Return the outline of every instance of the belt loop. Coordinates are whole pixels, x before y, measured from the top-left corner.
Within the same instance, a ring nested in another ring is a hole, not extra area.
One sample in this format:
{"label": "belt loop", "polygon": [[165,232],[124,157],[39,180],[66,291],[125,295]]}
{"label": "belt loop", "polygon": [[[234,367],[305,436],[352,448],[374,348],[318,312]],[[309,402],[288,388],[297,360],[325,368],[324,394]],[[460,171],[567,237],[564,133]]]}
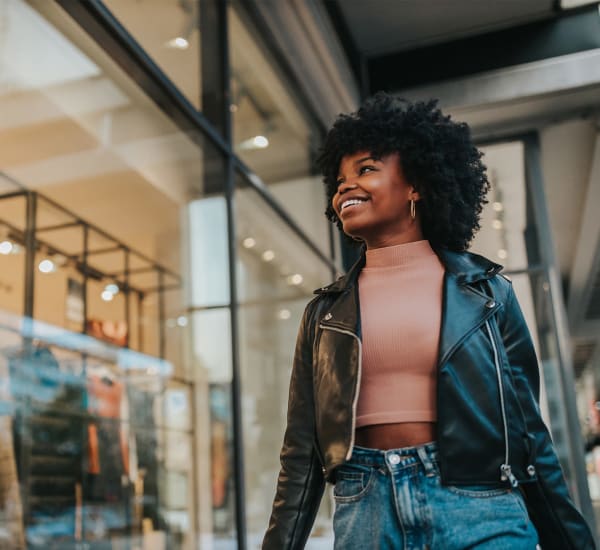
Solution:
{"label": "belt loop", "polygon": [[427,478],[435,475],[435,468],[433,462],[429,456],[425,447],[420,445],[416,450],[421,461],[424,467]]}

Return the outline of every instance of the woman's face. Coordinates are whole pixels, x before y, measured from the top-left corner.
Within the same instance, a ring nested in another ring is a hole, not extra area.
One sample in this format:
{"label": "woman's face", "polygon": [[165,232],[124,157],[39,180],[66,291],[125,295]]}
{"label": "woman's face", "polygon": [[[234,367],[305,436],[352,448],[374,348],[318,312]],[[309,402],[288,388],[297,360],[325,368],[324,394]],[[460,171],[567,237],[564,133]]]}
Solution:
{"label": "woman's face", "polygon": [[352,237],[359,238],[365,241],[368,248],[375,248],[423,239],[418,217],[412,221],[410,214],[410,199],[418,201],[419,195],[405,179],[398,154],[394,153],[379,159],[372,157],[370,153],[364,151],[343,157],[339,167],[337,191],[332,200],[332,206],[342,223],[344,232]]}

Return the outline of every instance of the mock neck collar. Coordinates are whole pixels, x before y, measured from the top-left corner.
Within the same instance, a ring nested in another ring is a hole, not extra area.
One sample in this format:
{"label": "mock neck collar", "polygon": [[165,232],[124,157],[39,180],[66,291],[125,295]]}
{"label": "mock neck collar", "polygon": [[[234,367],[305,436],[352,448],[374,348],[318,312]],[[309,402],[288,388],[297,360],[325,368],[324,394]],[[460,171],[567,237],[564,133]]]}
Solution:
{"label": "mock neck collar", "polygon": [[400,267],[412,264],[416,261],[435,255],[435,253],[428,240],[420,240],[379,248],[367,249],[365,253],[366,259],[364,269],[398,267]]}
{"label": "mock neck collar", "polygon": [[[434,252],[438,255],[446,271],[455,278],[458,284],[469,284],[479,280],[490,279],[503,269],[502,265],[495,263],[481,255],[465,251],[454,251],[444,248],[433,248]],[[363,244],[358,259],[348,272],[330,285],[314,290],[316,294],[327,292],[345,292],[357,284],[359,274],[366,262],[366,248]]]}

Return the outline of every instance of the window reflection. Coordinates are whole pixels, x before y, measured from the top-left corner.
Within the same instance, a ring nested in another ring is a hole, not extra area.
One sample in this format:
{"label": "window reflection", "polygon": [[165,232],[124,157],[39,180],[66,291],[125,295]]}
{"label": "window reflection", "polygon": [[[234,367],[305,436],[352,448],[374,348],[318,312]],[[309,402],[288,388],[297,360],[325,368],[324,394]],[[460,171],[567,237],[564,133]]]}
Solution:
{"label": "window reflection", "polygon": [[[249,544],[259,544],[267,524],[279,469],[279,450],[282,443],[286,417],[288,389],[298,326],[306,304],[313,296],[313,290],[328,282],[331,276],[330,271],[314,254],[266,205],[257,193],[240,181],[235,195],[238,254],[238,282],[240,337],[240,350],[245,464],[246,512]],[[331,503],[326,498],[316,523],[314,534],[321,537],[330,536]]]}

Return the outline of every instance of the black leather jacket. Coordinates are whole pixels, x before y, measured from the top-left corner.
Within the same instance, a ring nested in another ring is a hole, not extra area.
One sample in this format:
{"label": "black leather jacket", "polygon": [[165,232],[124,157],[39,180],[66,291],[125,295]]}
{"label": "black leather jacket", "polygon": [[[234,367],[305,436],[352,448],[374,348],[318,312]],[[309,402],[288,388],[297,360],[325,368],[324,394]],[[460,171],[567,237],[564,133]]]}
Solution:
{"label": "black leather jacket", "polygon": [[[439,448],[441,481],[444,485],[507,484],[520,485],[527,497],[530,515],[539,533],[543,550],[586,550],[596,548],[590,530],[571,500],[547,429],[540,415],[538,363],[527,327],[509,281],[497,273],[503,268],[479,255],[438,250],[438,255],[445,267],[442,320],[437,383],[437,441]],[[315,291],[318,295],[307,305],[299,330],[290,385],[287,427],[281,452],[281,468],[269,526],[262,545],[263,550],[294,550],[303,548],[308,537],[327,481],[335,482],[335,469],[350,457],[354,442],[355,416],[361,366],[361,334],[357,279],[365,260],[364,249],[360,258],[348,273],[333,284]]]}

